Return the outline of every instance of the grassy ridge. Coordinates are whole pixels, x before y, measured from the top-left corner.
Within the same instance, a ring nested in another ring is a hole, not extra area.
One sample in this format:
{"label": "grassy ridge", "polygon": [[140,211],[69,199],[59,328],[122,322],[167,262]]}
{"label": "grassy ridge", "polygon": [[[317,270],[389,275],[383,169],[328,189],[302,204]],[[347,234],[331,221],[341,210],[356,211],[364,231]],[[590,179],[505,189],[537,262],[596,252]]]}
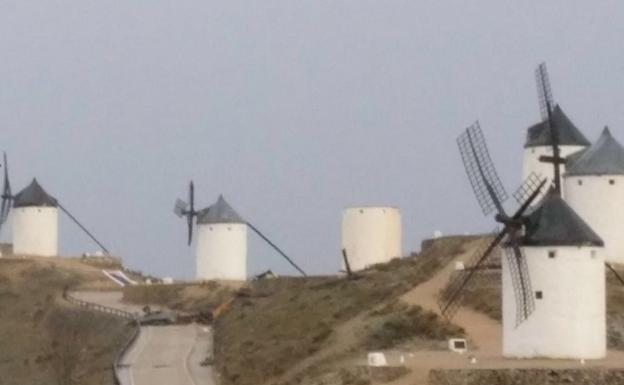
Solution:
{"label": "grassy ridge", "polygon": [[0,259],[0,369],[2,385],[31,385],[70,384],[109,385],[113,382],[111,365],[117,351],[127,337],[130,330],[125,323],[117,319],[75,309],[64,303],[60,297],[64,287],[79,284],[85,281],[85,276],[80,273],[83,267],[73,270],[62,269],[52,262]]}
{"label": "grassy ridge", "polygon": [[387,302],[394,303],[397,297],[426,280],[447,264],[462,251],[467,242],[472,241],[475,237],[450,237],[436,240],[419,255],[415,257],[394,260],[386,264],[375,266],[361,273],[361,279],[350,281],[336,277],[286,278],[253,282],[247,294],[237,299],[230,308],[215,324],[215,362],[224,385],[256,385],[283,374],[288,369],[325,347],[336,339],[335,330],[343,323],[359,315],[372,318],[363,322],[373,325],[361,336],[355,336],[354,346],[345,346],[344,350],[363,349],[367,346],[393,346],[412,338],[444,338],[447,333],[453,334],[460,332],[435,316],[416,308],[394,308],[385,314],[368,315],[372,308]]}
{"label": "grassy ridge", "polygon": [[209,313],[222,303],[233,295],[234,289],[230,286],[211,281],[196,284],[165,284],[130,286],[124,287],[123,292],[123,300],[126,302],[141,305],[158,305],[166,308],[184,312],[194,313],[195,312],[204,313]]}

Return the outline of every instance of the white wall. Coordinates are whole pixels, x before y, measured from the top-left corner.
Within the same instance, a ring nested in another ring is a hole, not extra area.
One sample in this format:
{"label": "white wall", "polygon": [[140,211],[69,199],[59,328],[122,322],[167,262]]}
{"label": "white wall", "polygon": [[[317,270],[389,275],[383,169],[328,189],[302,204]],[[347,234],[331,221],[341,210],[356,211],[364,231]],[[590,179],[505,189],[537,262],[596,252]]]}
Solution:
{"label": "white wall", "polygon": [[[523,182],[528,178],[531,173],[534,173],[542,178],[547,178],[547,182],[543,191],[544,194],[551,184],[554,176],[553,164],[539,161],[540,156],[553,156],[552,147],[548,146],[538,146],[536,147],[532,147],[524,148],[523,157],[522,182]],[[585,148],[584,146],[560,146],[561,156],[566,157]],[[561,165],[561,175],[563,175],[565,171],[565,165]],[[536,199],[533,204],[539,203],[539,199]]]}
{"label": "white wall", "polygon": [[[536,310],[522,323],[516,328],[516,303],[507,258],[502,259],[503,307],[503,353],[505,357],[516,358],[546,357],[550,358],[598,359],[606,356],[606,327],[605,270],[603,250],[599,247],[524,247],[534,296],[536,291],[542,291],[543,299],[535,299]],[[548,254],[549,250],[556,250],[556,258],[549,258]]]}
{"label": "white wall", "polygon": [[[617,263],[624,264],[624,232],[622,228],[624,221],[624,176],[620,175],[612,176],[564,176],[564,188],[566,200],[569,204],[601,237],[605,243],[605,256],[607,261]],[[615,184],[610,184],[611,180]]]}
{"label": "white wall", "polygon": [[389,207],[350,207],[343,210],[342,229],[342,248],[346,249],[351,269],[354,271],[361,270],[371,265],[386,262],[394,258],[402,256],[401,243],[401,214],[397,208]]}
{"label": "white wall", "polygon": [[196,278],[202,280],[247,280],[247,224],[201,224],[197,226],[196,263]]}
{"label": "white wall", "polygon": [[58,256],[58,209],[55,207],[19,207],[11,210],[13,229],[13,251],[15,255],[47,256]]}

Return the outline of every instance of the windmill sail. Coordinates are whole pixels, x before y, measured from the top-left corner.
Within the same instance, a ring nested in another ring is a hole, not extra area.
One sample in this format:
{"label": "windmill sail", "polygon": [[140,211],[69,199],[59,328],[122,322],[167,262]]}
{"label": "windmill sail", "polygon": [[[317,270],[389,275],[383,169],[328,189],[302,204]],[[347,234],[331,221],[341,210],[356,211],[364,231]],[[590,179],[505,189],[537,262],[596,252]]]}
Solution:
{"label": "windmill sail", "polygon": [[8,162],[6,152],[3,155],[4,164],[3,162],[4,170],[4,175],[3,188],[1,197],[0,218],[0,231],[2,226],[6,221],[8,217],[10,211],[13,198],[9,179],[8,166]]}
{"label": "windmill sail", "polygon": [[516,307],[516,327],[525,321],[535,309],[535,307],[526,257],[520,247],[515,246],[505,249],[506,258],[509,269],[512,284],[514,291]]}
{"label": "windmill sail", "polygon": [[548,74],[545,61],[539,65],[535,71],[536,83],[537,83],[538,97],[539,104],[542,121],[546,121],[550,119],[552,111],[554,107],[554,101],[552,91]]}
{"label": "windmill sail", "polygon": [[[464,165],[467,174],[476,197],[485,215],[497,210],[496,220],[504,225],[503,230],[498,233],[494,239],[483,248],[477,250],[465,272],[457,275],[441,293],[438,301],[442,314],[449,319],[453,317],[459,308],[466,293],[467,288],[476,281],[493,252],[503,240],[507,239],[512,249],[518,249],[518,234],[522,227],[522,216],[529,206],[539,195],[545,181],[537,182],[533,174],[515,194],[516,199],[526,198],[512,217],[507,215],[502,205],[503,201],[507,199],[507,195],[490,158],[489,153],[480,125],[476,122],[465,130],[457,141]],[[511,279],[518,284],[519,289],[516,293],[517,307],[523,314],[518,316],[518,319],[526,319],[532,310],[528,303],[527,293],[531,293],[531,287],[528,270],[526,264],[522,262],[522,256],[515,253],[515,268]]]}
{"label": "windmill sail", "polygon": [[475,195],[483,211],[484,215],[488,215],[494,211],[499,210],[502,203],[507,200],[508,196],[497,173],[488,151],[485,139],[482,132],[478,121],[465,130],[465,131],[457,140],[458,145],[465,169]]}

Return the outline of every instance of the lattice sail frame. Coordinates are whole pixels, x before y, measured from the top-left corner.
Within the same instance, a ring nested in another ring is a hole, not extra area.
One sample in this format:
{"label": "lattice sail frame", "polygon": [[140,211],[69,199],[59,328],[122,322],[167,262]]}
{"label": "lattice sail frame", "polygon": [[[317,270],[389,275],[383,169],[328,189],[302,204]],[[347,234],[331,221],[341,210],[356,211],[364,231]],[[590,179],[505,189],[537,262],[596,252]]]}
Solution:
{"label": "lattice sail frame", "polygon": [[512,195],[518,204],[521,205],[539,188],[544,178],[534,172],[532,172],[524,181],[523,183]]}
{"label": "lattice sail frame", "polygon": [[513,247],[508,246],[504,248],[514,293],[516,308],[516,327],[526,320],[532,314],[535,309],[535,304],[528,266],[526,256],[521,248],[517,248],[519,255],[516,255]]}
{"label": "lattice sail frame", "polygon": [[[499,178],[489,154],[483,134],[478,121],[469,127],[465,131],[457,140],[462,160],[472,187],[484,214],[488,215],[497,208],[500,215],[508,219],[501,204],[508,196]],[[506,238],[514,243],[513,247],[519,249],[513,240],[517,237],[518,230],[511,220],[501,232],[490,242],[481,244],[469,259],[469,263],[465,269],[455,274],[445,289],[440,292],[438,299],[438,304],[443,315],[450,320],[463,304],[466,294],[475,283],[483,279],[483,273],[488,265],[487,261],[491,261],[493,253],[502,241]],[[513,263],[509,263],[516,304],[516,325],[521,324],[533,312],[535,304],[532,295],[532,289],[526,260],[523,256],[516,258],[514,253]],[[543,180],[533,172],[513,194],[520,207],[514,218],[518,219],[530,202],[538,196],[537,192],[543,185]]]}
{"label": "lattice sail frame", "polygon": [[4,168],[3,172],[4,176],[2,192],[0,194],[1,201],[0,214],[0,230],[8,218],[9,213],[11,209],[13,196],[12,195],[8,171],[8,162],[6,153],[3,153],[3,162],[2,167]]}
{"label": "lattice sail frame", "polygon": [[479,122],[477,121],[465,130],[463,134],[458,137],[457,141],[462,160],[472,188],[484,214],[488,215],[497,209],[497,205],[507,200],[508,196],[492,162]]}
{"label": "lattice sail frame", "polygon": [[554,101],[552,91],[548,74],[545,61],[543,62],[536,68],[535,72],[540,110],[542,121],[545,121],[549,119],[550,112],[554,105]]}

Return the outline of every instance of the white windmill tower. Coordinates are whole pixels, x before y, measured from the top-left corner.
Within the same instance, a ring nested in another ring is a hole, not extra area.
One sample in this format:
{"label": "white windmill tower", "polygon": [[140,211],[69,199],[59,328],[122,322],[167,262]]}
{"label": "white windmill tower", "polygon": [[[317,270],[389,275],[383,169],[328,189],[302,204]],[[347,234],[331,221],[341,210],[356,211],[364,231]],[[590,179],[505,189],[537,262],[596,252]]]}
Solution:
{"label": "white windmill tower", "polygon": [[361,206],[357,207],[348,207],[343,210],[342,225],[343,270],[358,271],[375,264],[387,262],[394,258],[402,257],[401,242],[401,216],[399,208],[384,206]]}
{"label": "white windmill tower", "polygon": [[179,217],[186,217],[188,229],[188,245],[191,245],[193,234],[193,218],[196,217],[197,232],[196,257],[196,280],[227,280],[242,281],[247,279],[247,228],[251,229],[273,248],[304,276],[306,275],[285,253],[249,222],[245,220],[228,204],[221,194],[216,203],[202,210],[195,210],[194,189],[194,184],[192,180],[189,185],[189,203],[177,199],[174,210]]}
{"label": "white windmill tower", "polygon": [[97,240],[57,199],[48,194],[38,182],[36,178],[26,187],[18,193],[12,195],[8,172],[8,164],[6,154],[4,154],[4,183],[1,197],[2,201],[0,212],[0,228],[7,221],[10,212],[13,224],[13,254],[17,255],[40,256],[49,257],[58,255],[58,216],[59,209],[64,213],[99,246],[108,255],[108,249]]}
{"label": "white windmill tower", "polygon": [[595,229],[605,242],[605,257],[608,262],[624,264],[624,238],[622,234],[622,218],[624,218],[624,148],[612,135],[606,126],[599,139],[590,147],[584,151],[568,158],[568,168],[564,178],[564,190],[566,200],[575,211],[580,215]]}
{"label": "white windmill tower", "polygon": [[[605,273],[602,240],[561,197],[555,182],[547,194],[529,213],[528,209],[539,196],[547,180],[536,182],[532,176],[514,196],[521,205],[514,215],[508,217],[502,205],[507,196],[490,158],[482,133],[477,122],[459,137],[458,142],[466,170],[476,196],[485,214],[497,211],[495,219],[505,227],[483,250],[477,250],[466,269],[457,274],[440,296],[441,311],[445,316],[452,317],[459,308],[469,286],[487,267],[492,265],[493,250],[504,241],[505,257],[502,262],[503,355],[513,358],[547,357],[554,358],[595,359],[604,357],[606,350],[605,297]],[[555,168],[560,167],[561,162],[553,161]],[[556,147],[556,129],[553,142]]]}
{"label": "white windmill tower", "polygon": [[209,207],[198,212],[196,221],[197,227],[196,264],[197,279],[205,280],[219,279],[228,280],[247,280],[247,224],[220,195],[216,203]]}
{"label": "white windmill tower", "polygon": [[29,185],[13,197],[12,219],[13,227],[13,252],[17,255],[44,256],[58,256],[58,205],[56,199],[49,195],[34,178]]}
{"label": "white windmill tower", "polygon": [[524,234],[520,240],[521,252],[527,264],[527,273],[533,290],[530,294],[534,310],[527,319],[518,319],[519,310],[513,283],[510,279],[512,269],[507,258],[502,260],[503,294],[503,356],[518,358],[534,358],[539,357],[581,359],[600,359],[606,355],[606,307],[605,284],[605,260],[602,240],[564,200],[552,189],[525,219]]}
{"label": "white windmill tower", "polygon": [[[524,146],[522,176],[524,181],[532,174],[546,179],[548,184],[555,183],[561,183],[561,174],[557,182],[553,181],[555,177],[553,167],[545,163],[545,159],[554,158],[563,159],[568,156],[584,149],[591,144],[582,133],[566,115],[559,105],[554,104],[551,89],[545,62],[536,69],[536,76],[542,121],[528,128],[526,141]],[[559,146],[555,148],[552,142],[553,137],[551,129],[555,125],[557,129]],[[562,164],[562,172],[565,171],[565,164]]]}

